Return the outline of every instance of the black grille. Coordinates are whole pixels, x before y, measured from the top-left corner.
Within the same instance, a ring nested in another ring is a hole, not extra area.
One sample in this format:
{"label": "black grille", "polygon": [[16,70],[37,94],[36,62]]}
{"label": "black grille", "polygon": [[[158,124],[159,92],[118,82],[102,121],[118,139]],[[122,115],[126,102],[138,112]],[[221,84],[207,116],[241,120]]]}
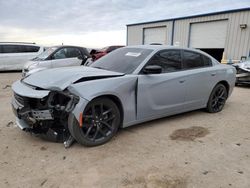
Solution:
{"label": "black grille", "polygon": [[14,92],[14,96],[17,102],[23,105],[24,105],[26,100],[25,101],[25,97],[23,97],[15,93]]}

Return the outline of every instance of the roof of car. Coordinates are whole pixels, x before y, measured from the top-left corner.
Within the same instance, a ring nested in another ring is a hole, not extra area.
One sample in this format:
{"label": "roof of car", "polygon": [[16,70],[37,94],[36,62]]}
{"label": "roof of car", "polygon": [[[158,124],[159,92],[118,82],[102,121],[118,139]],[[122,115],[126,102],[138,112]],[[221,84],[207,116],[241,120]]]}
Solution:
{"label": "roof of car", "polygon": [[127,46],[124,48],[139,48],[148,49],[156,51],[167,49],[180,49],[189,50],[200,53],[204,55],[208,56],[213,59],[215,59],[212,56],[206,53],[201,50],[193,48],[182,47],[178,46],[164,45],[136,45],[134,46]]}
{"label": "roof of car", "polygon": [[21,42],[0,42],[0,45],[28,45],[37,46],[41,46],[35,43]]}
{"label": "roof of car", "polygon": [[50,46],[53,47],[61,48],[64,47],[72,47],[83,48],[87,49],[84,47],[80,46],[66,45],[58,45],[56,46]]}
{"label": "roof of car", "polygon": [[127,46],[127,48],[141,48],[154,50],[169,49],[185,49],[199,51],[199,52],[201,51],[193,48],[179,47],[179,46],[163,45],[136,45],[134,46]]}

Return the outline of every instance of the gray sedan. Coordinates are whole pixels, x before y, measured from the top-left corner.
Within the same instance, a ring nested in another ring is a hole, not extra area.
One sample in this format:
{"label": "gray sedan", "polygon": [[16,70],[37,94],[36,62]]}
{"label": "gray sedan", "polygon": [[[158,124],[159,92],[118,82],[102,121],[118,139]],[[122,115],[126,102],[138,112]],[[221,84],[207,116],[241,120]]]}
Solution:
{"label": "gray sedan", "polygon": [[132,46],[119,49],[96,61],[89,67],[74,67],[50,69],[35,73],[21,80],[15,82],[12,86],[14,94],[12,102],[13,110],[17,118],[17,124],[23,130],[43,135],[46,134],[54,135],[57,140],[63,141],[67,147],[74,140],[81,144],[88,146],[94,146],[102,144],[110,140],[116,133],[118,129],[155,119],[189,111],[206,108],[208,112],[213,113],[218,112],[222,110],[235,85],[235,68],[231,66],[218,63],[216,60],[207,54],[198,50],[155,45],[147,46]]}

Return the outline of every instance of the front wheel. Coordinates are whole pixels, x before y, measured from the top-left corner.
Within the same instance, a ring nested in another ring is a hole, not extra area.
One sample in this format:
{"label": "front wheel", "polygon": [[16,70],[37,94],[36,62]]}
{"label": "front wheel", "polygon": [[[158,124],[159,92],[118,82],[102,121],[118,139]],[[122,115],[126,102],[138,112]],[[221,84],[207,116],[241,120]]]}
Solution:
{"label": "front wheel", "polygon": [[118,129],[121,122],[120,112],[116,104],[111,100],[107,98],[97,98],[90,102],[85,109],[82,116],[82,126],[80,127],[79,123],[75,119],[70,126],[69,124],[69,129],[72,135],[76,140],[78,142],[83,145],[88,146],[95,146],[103,144],[109,141],[116,133]]}
{"label": "front wheel", "polygon": [[210,95],[209,100],[207,104],[207,111],[211,113],[213,113],[220,112],[223,108],[227,99],[228,95],[228,93],[226,87],[222,84],[217,84],[212,91]]}

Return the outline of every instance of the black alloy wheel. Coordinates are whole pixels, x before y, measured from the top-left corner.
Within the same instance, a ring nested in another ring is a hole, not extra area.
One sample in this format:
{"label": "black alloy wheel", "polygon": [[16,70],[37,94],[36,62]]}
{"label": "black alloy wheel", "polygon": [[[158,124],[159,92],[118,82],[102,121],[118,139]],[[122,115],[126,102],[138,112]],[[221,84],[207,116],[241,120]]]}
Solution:
{"label": "black alloy wheel", "polygon": [[211,94],[208,102],[207,107],[208,112],[213,113],[220,112],[223,108],[227,99],[228,95],[228,92],[226,88],[223,84],[217,84],[214,88]]}
{"label": "black alloy wheel", "polygon": [[79,143],[84,145],[87,146],[95,146],[103,144],[110,140],[116,133],[121,123],[120,112],[117,106],[113,101],[108,98],[97,98],[89,103],[85,109],[82,116],[82,126],[80,126],[78,122],[74,121],[73,125],[70,130],[73,134],[72,135]]}

